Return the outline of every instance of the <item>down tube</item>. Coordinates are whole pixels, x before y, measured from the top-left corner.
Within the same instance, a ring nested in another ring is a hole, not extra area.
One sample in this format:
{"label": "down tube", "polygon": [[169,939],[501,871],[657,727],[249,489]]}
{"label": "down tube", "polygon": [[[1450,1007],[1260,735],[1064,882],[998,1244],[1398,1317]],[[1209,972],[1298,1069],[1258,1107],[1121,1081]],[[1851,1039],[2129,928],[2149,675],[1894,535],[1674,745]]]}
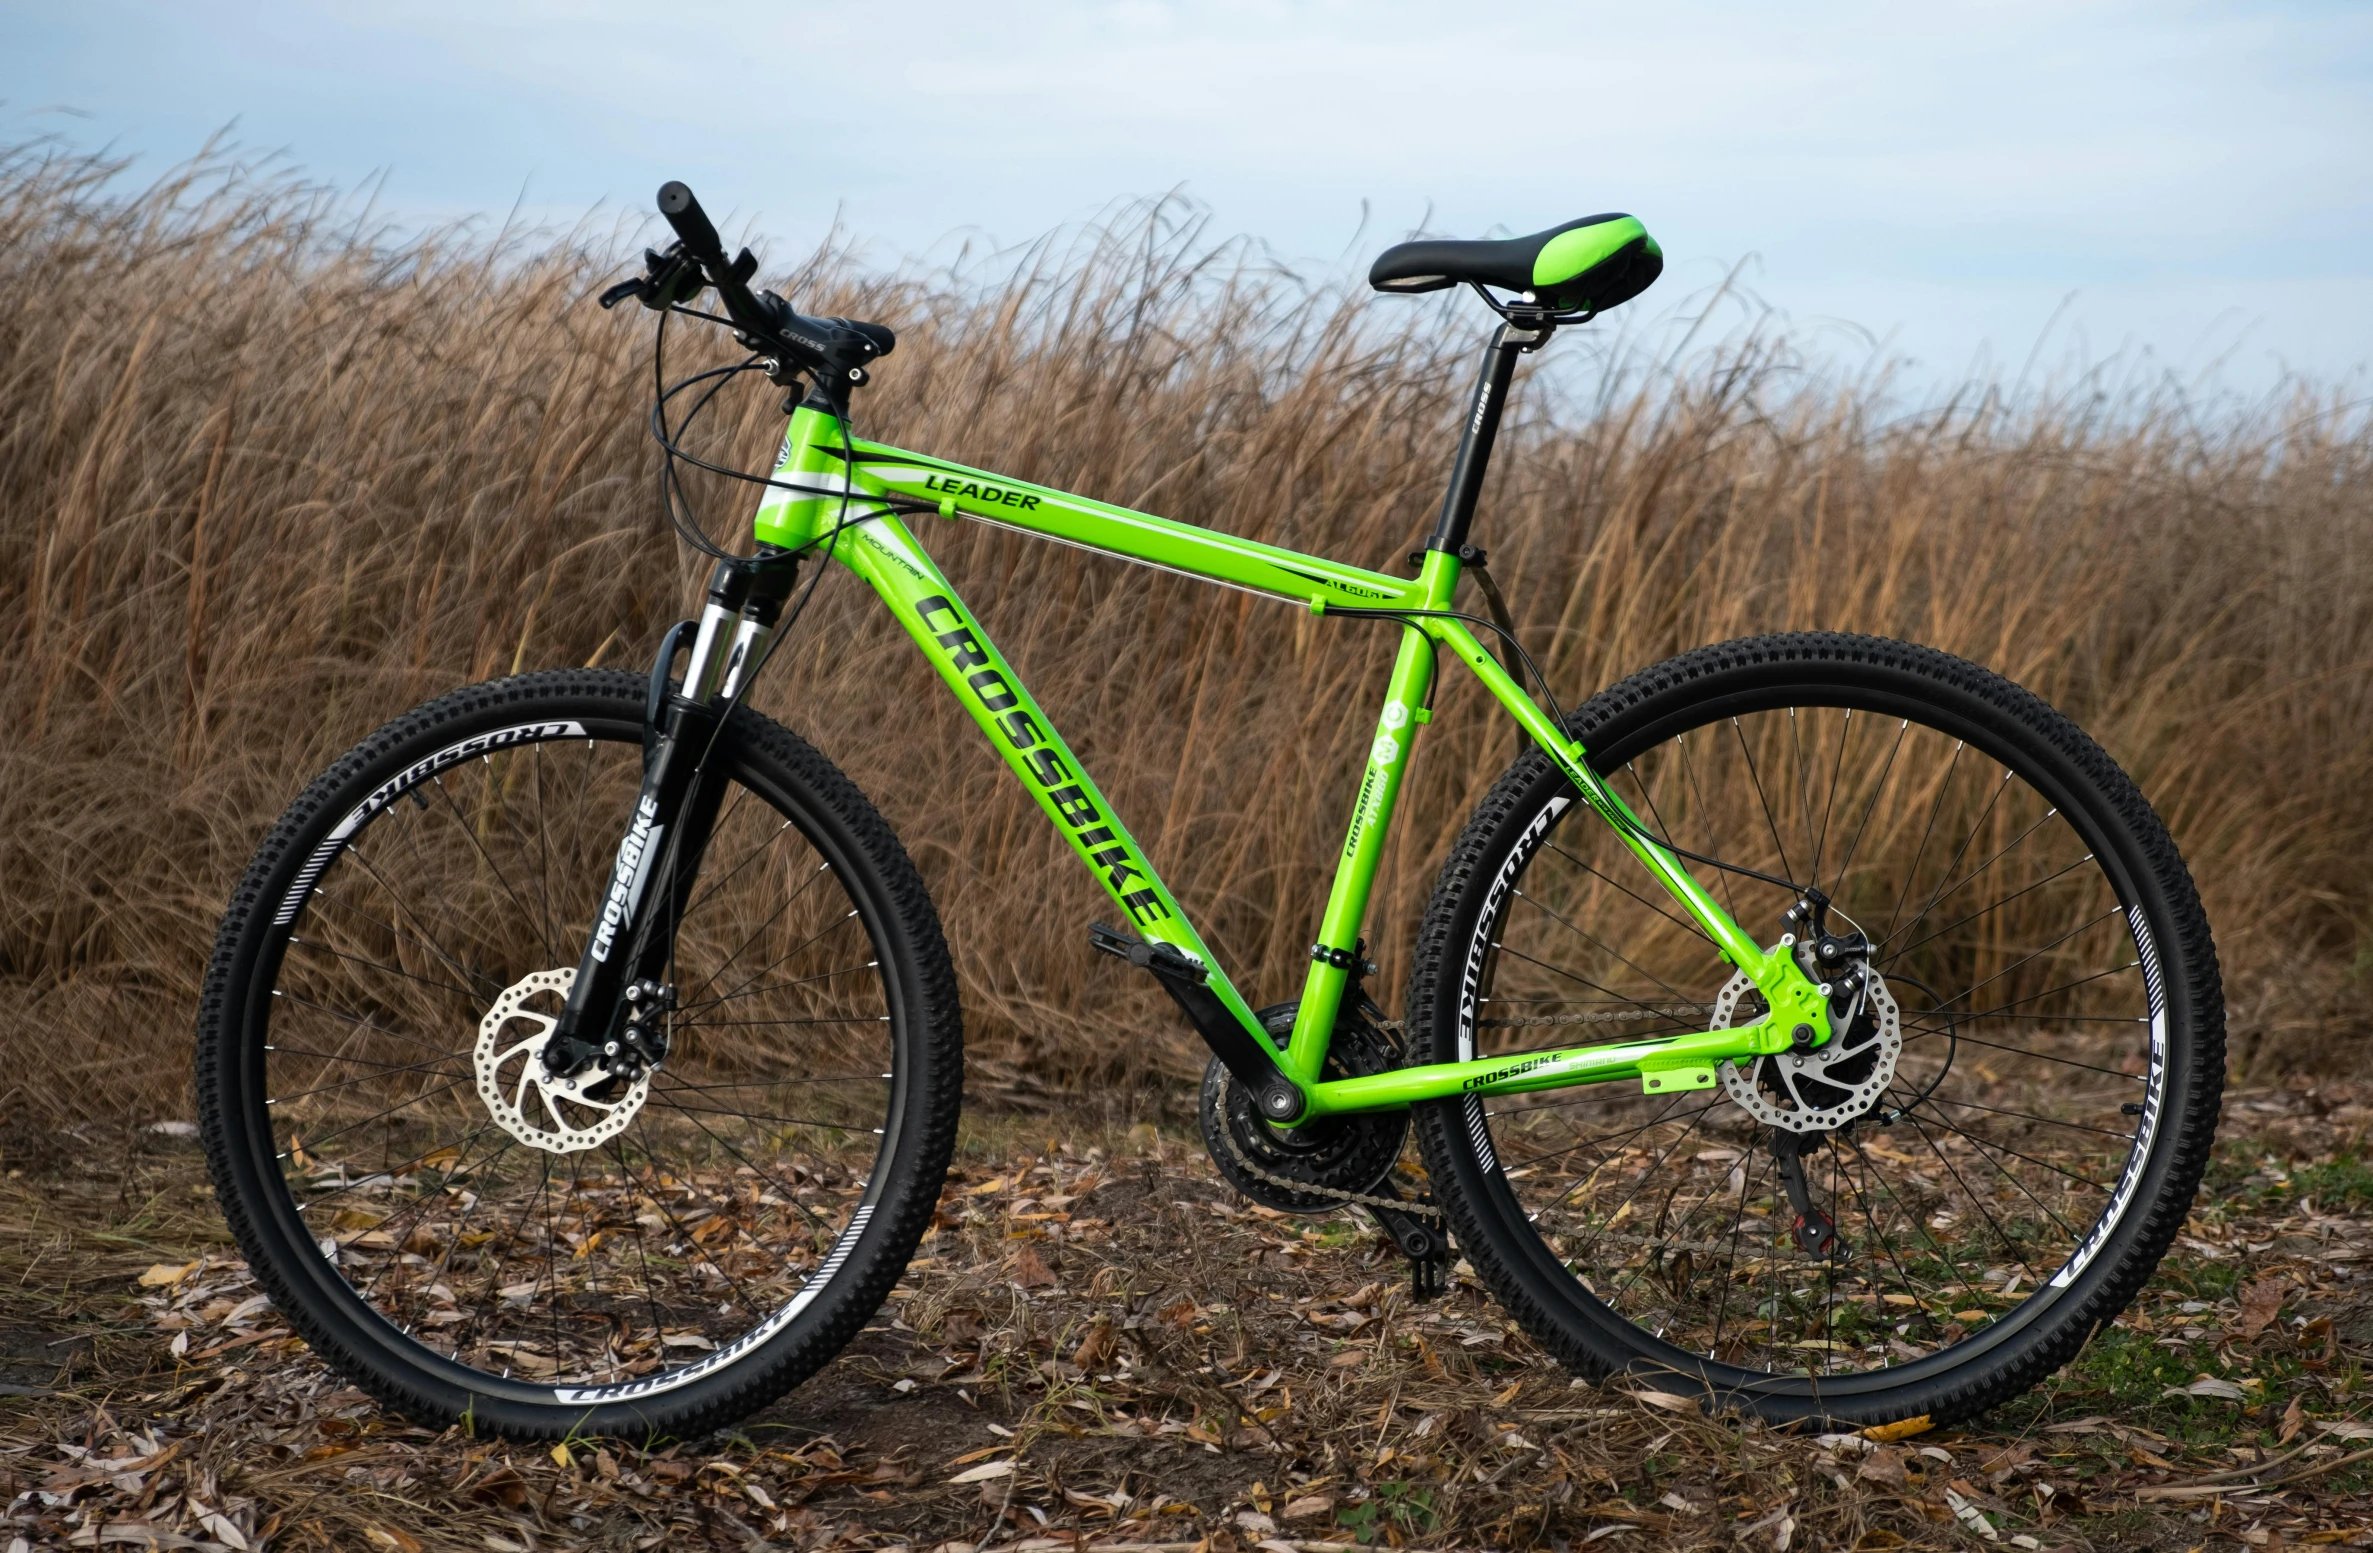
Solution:
{"label": "down tube", "polygon": [[1187,919],[1136,842],[969,610],[897,517],[885,515],[852,529],[838,556],[877,591],[1001,755],[1121,908],[1140,937],[1175,947],[1206,967],[1208,988],[1275,1061],[1278,1050]]}

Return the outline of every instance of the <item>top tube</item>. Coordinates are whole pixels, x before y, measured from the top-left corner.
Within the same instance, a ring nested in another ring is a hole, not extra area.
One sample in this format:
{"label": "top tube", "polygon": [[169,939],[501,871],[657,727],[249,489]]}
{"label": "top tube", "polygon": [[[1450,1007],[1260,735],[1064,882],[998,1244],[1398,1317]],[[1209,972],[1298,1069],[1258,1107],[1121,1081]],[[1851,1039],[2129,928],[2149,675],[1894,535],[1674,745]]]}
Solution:
{"label": "top tube", "polygon": [[[853,487],[860,494],[893,495],[935,503],[944,516],[962,516],[1305,606],[1315,601],[1378,608],[1441,608],[1421,579],[1402,578],[1200,527],[857,438],[852,461]],[[757,539],[793,548],[818,536],[838,520],[840,498],[770,490],[754,517]],[[803,408],[794,419],[785,452],[802,445],[839,457],[839,427],[830,417]],[[802,427],[799,418],[811,416],[823,425]],[[837,483],[810,475],[802,483]]]}

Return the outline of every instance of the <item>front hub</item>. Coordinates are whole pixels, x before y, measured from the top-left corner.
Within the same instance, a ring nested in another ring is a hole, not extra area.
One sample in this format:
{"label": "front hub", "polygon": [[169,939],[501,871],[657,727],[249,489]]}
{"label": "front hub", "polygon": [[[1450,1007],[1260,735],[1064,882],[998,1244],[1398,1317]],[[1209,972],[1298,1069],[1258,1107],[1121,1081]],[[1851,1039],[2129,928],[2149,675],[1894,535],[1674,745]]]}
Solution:
{"label": "front hub", "polygon": [[503,992],[483,1018],[473,1057],[477,1091],[496,1123],[521,1143],[546,1152],[565,1154],[592,1149],[618,1135],[639,1112],[649,1092],[650,1066],[601,1060],[578,1064],[574,1072],[555,1070],[546,1060],[559,1020],[528,1005],[534,1002],[556,1003],[566,998],[578,973],[572,968],[533,972]]}

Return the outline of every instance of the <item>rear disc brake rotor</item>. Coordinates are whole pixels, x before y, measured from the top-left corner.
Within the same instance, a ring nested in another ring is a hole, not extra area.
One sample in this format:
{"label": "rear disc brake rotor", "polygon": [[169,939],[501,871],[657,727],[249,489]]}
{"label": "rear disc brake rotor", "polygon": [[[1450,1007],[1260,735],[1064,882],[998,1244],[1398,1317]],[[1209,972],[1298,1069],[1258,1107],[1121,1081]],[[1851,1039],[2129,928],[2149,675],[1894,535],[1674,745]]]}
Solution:
{"label": "rear disc brake rotor", "polygon": [[[1728,1097],[1757,1121],[1793,1133],[1827,1132],[1874,1108],[1895,1074],[1903,1043],[1898,1005],[1876,970],[1864,970],[1865,991],[1852,1019],[1825,1045],[1810,1052],[1789,1052],[1718,1064],[1717,1074]],[[1717,996],[1709,1027],[1722,1030],[1740,1022],[1741,1003],[1756,991],[1744,972],[1734,975]],[[1761,1011],[1759,995],[1746,1019]]]}

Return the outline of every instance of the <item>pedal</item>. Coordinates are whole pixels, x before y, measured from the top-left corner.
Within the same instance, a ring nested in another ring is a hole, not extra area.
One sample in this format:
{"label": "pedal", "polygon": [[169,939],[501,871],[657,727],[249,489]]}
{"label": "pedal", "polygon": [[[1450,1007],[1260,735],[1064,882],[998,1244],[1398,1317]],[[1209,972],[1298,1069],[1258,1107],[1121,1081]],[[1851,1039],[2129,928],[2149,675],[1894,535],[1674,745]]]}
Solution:
{"label": "pedal", "polygon": [[[1439,1229],[1398,1208],[1365,1202],[1361,1205],[1411,1264],[1413,1301],[1422,1302],[1440,1297],[1447,1292],[1449,1263],[1446,1240]],[[1402,1195],[1390,1179],[1378,1184],[1372,1194],[1398,1198]]]}
{"label": "pedal", "polygon": [[1091,924],[1089,931],[1091,948],[1124,960],[1165,980],[1179,979],[1196,986],[1203,986],[1207,979],[1206,969],[1174,946],[1138,938],[1100,922]]}

